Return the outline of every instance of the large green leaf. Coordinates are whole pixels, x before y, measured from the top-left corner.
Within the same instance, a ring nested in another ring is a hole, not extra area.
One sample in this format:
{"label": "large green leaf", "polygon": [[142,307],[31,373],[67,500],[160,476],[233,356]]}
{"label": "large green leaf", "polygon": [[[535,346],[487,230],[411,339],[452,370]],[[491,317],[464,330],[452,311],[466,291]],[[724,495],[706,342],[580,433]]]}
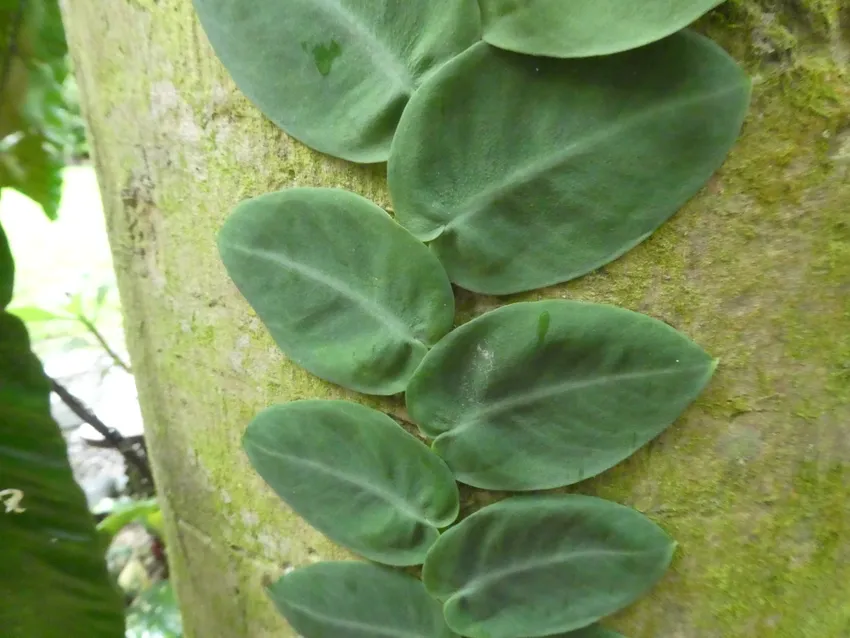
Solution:
{"label": "large green leaf", "polygon": [[595,475],[620,462],[667,428],[699,394],[714,372],[716,362],[690,339],[658,320],[614,306],[559,300],[514,304],[489,312],[452,332],[428,354],[412,379],[406,395],[409,414],[427,436],[436,438],[432,448],[445,459],[459,481],[480,488],[499,490],[538,490],[568,485]]}
{"label": "large green leaf", "polygon": [[695,194],[720,166],[737,137],[749,102],[750,82],[735,62],[712,41],[687,31],[650,46],[619,55],[583,60],[556,60],[513,54],[479,43],[446,65],[417,92],[403,115],[391,153],[388,176],[397,219],[420,239],[428,241],[455,283],[474,292],[505,295],[574,279],[619,257],[646,238]]}
{"label": "large green leaf", "polygon": [[475,0],[286,0],[261,0],[252,3],[235,0],[193,0],[201,22],[217,54],[241,90],[278,126],[310,147],[355,162],[381,162],[387,159],[391,138],[406,102],[422,80],[433,70],[480,38],[480,19]]}
{"label": "large green leaf", "polygon": [[256,471],[296,513],[332,540],[374,561],[392,565],[419,565],[438,536],[438,529],[450,525],[458,515],[458,490],[448,467],[423,444],[398,426],[391,418],[370,408],[345,401],[305,400],[274,406],[263,411],[249,425],[243,439],[243,446]]}
{"label": "large green leaf", "polygon": [[367,563],[347,562],[324,562],[291,571],[268,588],[270,597],[294,630],[306,638],[453,638],[453,634],[446,625],[440,604],[430,597],[420,581],[403,573]]}
{"label": "large green leaf", "polygon": [[360,392],[385,395],[401,392],[429,347],[453,327],[454,297],[444,269],[428,249],[392,220],[381,208],[356,194],[336,189],[299,188],[264,195],[240,204],[219,233],[219,249],[229,275],[268,328],[278,345],[291,359],[319,377]]}
{"label": "large green leaf", "polygon": [[635,510],[590,496],[562,496],[515,497],[480,510],[443,534],[428,554],[422,576],[428,592],[443,602],[448,627],[469,638],[508,638],[544,636],[582,628],[631,604],[657,583],[669,565],[676,545],[663,530]]}
{"label": "large green leaf", "polygon": [[14,260],[9,246],[8,239],[1,224],[0,226],[0,311],[6,308],[11,301],[13,292],[15,269]]}
{"label": "large green leaf", "polygon": [[97,533],[83,493],[74,480],[68,461],[65,442],[50,415],[50,385],[30,347],[26,329],[18,318],[2,312],[0,316],[0,490],[7,507],[0,509],[0,630],[4,638],[65,638],[69,633],[90,638],[116,638],[124,634],[123,607],[118,591],[110,584],[105,563],[105,547]]}
{"label": "large green leaf", "polygon": [[494,46],[526,54],[566,58],[608,55],[649,44],[672,34],[690,24],[711,9],[721,4],[723,0],[479,0],[484,30],[484,39]]}

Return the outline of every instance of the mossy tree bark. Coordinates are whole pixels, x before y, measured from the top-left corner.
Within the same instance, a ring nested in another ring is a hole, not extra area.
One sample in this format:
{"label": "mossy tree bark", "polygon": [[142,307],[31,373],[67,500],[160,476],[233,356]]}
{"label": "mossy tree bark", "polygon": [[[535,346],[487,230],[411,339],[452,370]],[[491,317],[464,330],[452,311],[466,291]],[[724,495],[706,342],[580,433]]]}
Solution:
{"label": "mossy tree bark", "polygon": [[[755,77],[754,105],[743,136],[726,165],[701,194],[650,240],[612,265],[573,284],[504,300],[462,296],[462,319],[511,300],[564,297],[611,302],[661,318],[689,335],[722,361],[717,376],[699,404],[663,436],[626,463],[576,488],[637,507],[665,527],[681,543],[673,571],[652,595],[610,622],[633,638],[845,638],[850,635],[850,473],[850,22],[850,7],[845,0],[731,0],[699,25],[738,58]],[[313,153],[282,135],[240,95],[212,53],[194,17],[190,0],[66,0],[64,10],[91,134],[155,470],[166,510],[173,571],[189,637],[226,638],[291,635],[263,596],[262,582],[287,566],[345,556],[285,509],[252,471],[239,447],[241,431],[263,405],[306,397],[355,397],[317,380],[284,359],[226,277],[217,257],[214,234],[233,205],[244,197],[295,185],[342,186],[387,205],[383,168],[354,166]],[[491,497],[469,494],[468,508]]]}

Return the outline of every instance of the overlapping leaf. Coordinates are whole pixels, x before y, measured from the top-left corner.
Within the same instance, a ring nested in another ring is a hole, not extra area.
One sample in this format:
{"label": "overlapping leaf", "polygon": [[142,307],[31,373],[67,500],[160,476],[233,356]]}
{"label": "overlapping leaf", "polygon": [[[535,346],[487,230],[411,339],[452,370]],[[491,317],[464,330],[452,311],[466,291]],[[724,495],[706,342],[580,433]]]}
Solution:
{"label": "overlapping leaf", "polygon": [[453,331],[426,356],[411,382],[406,395],[409,414],[427,436],[436,438],[432,448],[445,459],[459,481],[480,488],[500,490],[538,490],[567,485],[595,475],[620,462],[668,427],[699,394],[714,372],[715,361],[687,337],[657,319],[612,306],[560,300],[513,304],[485,314]]}
{"label": "overlapping leaf", "polygon": [[654,42],[672,34],[690,24],[725,0],[568,0],[480,0],[485,41],[500,48],[533,55],[569,58],[606,55],[628,50]]}
{"label": "overlapping leaf", "polygon": [[632,509],[593,497],[572,495],[511,498],[480,510],[443,534],[428,554],[423,571],[423,579],[428,592],[444,603],[444,614],[451,630],[471,638],[510,638],[543,636],[580,629],[631,604],[659,581],[669,565],[676,544],[657,525]]}
{"label": "overlapping leaf", "polygon": [[452,290],[444,269],[430,251],[374,204],[353,193],[336,189],[299,188],[264,195],[240,204],[219,233],[219,252],[230,276],[267,327],[278,345],[291,359],[319,377],[360,392],[383,395],[401,392],[429,347],[452,328],[454,306]]}
{"label": "overlapping leaf", "polygon": [[411,94],[429,73],[480,38],[480,20],[476,0],[303,0],[243,2],[231,0],[193,0],[199,17],[216,53],[242,91],[277,125],[300,141],[320,151],[352,161],[368,163],[386,161],[396,124]]}
{"label": "overlapping leaf", "polygon": [[269,594],[274,603],[296,632],[308,638],[451,638],[455,636],[447,627],[439,603],[429,596],[421,582],[406,574],[366,563],[348,562],[325,562],[298,569],[282,577],[269,587]]}
{"label": "overlapping leaf", "polygon": [[577,278],[619,257],[645,239],[692,197],[721,165],[739,133],[749,100],[750,82],[735,62],[711,40],[686,31],[657,43],[620,55],[580,60],[558,60],[513,54],[478,43],[443,67],[415,95],[403,115],[392,149],[387,176],[398,220],[415,235],[430,244],[455,283],[477,293],[510,294]]}
{"label": "overlapping leaf", "polygon": [[392,565],[412,565],[421,563],[427,551],[438,537],[438,529],[451,524],[458,514],[458,491],[450,471],[443,461],[384,414],[360,405],[343,401],[306,400],[274,406],[261,412],[248,427],[242,444],[257,472],[297,514],[332,540],[374,561]]}

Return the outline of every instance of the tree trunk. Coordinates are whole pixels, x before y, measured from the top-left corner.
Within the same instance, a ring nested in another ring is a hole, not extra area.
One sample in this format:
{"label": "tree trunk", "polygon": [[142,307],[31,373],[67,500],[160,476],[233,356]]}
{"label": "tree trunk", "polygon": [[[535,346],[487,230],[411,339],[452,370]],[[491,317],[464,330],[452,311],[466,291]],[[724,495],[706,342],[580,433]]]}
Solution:
{"label": "tree trunk", "polygon": [[[850,7],[845,0],[730,0],[698,25],[746,66],[755,79],[754,103],[742,137],[725,166],[701,194],[647,242],[613,264],[570,285],[514,297],[511,301],[564,296],[618,304],[668,321],[722,360],[716,377],[698,404],[663,436],[628,461],[576,489],[637,507],[667,529],[680,544],[674,568],[653,594],[609,622],[632,638],[847,638],[850,634],[850,474],[850,81]],[[319,381],[286,360],[226,276],[217,254],[215,234],[234,204],[246,197],[295,185],[341,186],[388,205],[383,167],[358,167],[311,152],[283,135],[241,96],[211,51],[188,0],[65,0],[65,16],[88,121],[125,311],[127,331],[158,484],[165,508],[173,572],[189,638],[294,636],[264,597],[263,579],[276,577],[285,566],[347,556],[287,510],[252,470],[240,448],[240,435],[256,411],[269,404],[307,397],[357,397]],[[459,300],[463,320],[506,301],[465,295]]]}

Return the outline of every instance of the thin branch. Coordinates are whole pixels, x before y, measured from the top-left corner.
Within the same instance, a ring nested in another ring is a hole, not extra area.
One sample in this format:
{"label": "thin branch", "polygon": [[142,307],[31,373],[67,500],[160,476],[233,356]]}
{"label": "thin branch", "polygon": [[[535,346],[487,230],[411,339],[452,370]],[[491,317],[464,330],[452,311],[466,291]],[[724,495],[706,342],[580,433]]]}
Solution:
{"label": "thin branch", "polygon": [[79,400],[55,380],[51,379],[52,389],[75,415],[90,425],[99,433],[117,450],[121,453],[127,463],[136,467],[143,479],[147,481],[150,485],[154,484],[152,475],[147,463],[136,454],[133,450],[128,448],[125,440],[118,431],[108,427]]}
{"label": "thin branch", "polygon": [[109,345],[105,338],[91,321],[82,315],[78,315],[77,318],[83,325],[95,338],[101,346],[111,358],[114,363],[132,375],[132,371],[129,364],[126,363]]}
{"label": "thin branch", "polygon": [[19,0],[17,11],[13,17],[7,46],[6,55],[3,62],[2,71],[0,71],[0,99],[2,99],[11,74],[12,64],[14,59],[18,54],[18,39],[23,22],[26,5],[26,0]]}

